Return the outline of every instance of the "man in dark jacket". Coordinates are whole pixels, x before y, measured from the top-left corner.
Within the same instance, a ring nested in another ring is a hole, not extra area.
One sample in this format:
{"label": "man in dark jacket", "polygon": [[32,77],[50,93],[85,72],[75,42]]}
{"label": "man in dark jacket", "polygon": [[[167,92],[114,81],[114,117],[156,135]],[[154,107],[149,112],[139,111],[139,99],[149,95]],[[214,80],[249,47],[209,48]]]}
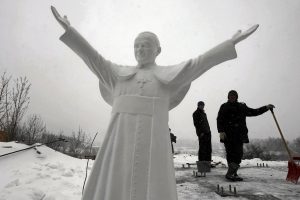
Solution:
{"label": "man in dark jacket", "polygon": [[170,128],[169,127],[170,137],[172,150],[172,154],[174,154],[174,152],[173,141],[175,144],[177,140],[177,136],[176,136],[172,133]]}
{"label": "man in dark jacket", "polygon": [[244,103],[238,102],[238,94],[235,90],[231,90],[228,94],[228,100],[226,103],[222,104],[219,110],[217,120],[217,127],[220,134],[220,141],[224,144],[226,152],[226,157],[228,165],[228,171],[225,177],[232,181],[242,181],[243,179],[237,175],[237,171],[243,155],[243,143],[249,143],[248,134],[248,130],[246,124],[246,117],[257,116],[262,114],[269,110],[275,107],[271,104],[267,105],[256,109],[250,108]]}
{"label": "man in dark jacket", "polygon": [[209,124],[207,118],[206,114],[204,111],[204,107],[205,105],[203,101],[199,101],[198,104],[197,110],[193,113],[193,120],[196,131],[196,133],[198,137],[199,143],[198,160],[201,161],[211,161],[211,155],[212,151],[211,142],[211,133]]}

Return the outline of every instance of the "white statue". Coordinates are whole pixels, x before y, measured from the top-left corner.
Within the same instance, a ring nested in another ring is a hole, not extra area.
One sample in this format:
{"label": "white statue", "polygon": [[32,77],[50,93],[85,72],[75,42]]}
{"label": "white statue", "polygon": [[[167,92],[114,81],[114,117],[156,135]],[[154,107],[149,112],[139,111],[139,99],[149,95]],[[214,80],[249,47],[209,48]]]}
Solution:
{"label": "white statue", "polygon": [[94,74],[99,78],[99,82],[101,94],[105,101],[112,106],[112,114],[103,145],[97,155],[83,195],[83,200],[177,200],[175,176],[168,125],[168,111],[178,105],[184,97],[188,90],[192,81],[214,66],[225,61],[236,58],[235,45],[249,36],[258,28],[258,24],[244,32],[239,31],[230,39],[224,42],[200,56],[172,66],[159,66],[154,61],[161,51],[160,43],[156,35],[150,32],[140,33],[134,41],[134,52],[137,62],[137,66],[123,66],[115,64],[103,58],[70,24],[66,16],[62,18],[55,8],[51,7],[53,13],[56,19],[66,32],[59,38],[79,56],[80,56]]}

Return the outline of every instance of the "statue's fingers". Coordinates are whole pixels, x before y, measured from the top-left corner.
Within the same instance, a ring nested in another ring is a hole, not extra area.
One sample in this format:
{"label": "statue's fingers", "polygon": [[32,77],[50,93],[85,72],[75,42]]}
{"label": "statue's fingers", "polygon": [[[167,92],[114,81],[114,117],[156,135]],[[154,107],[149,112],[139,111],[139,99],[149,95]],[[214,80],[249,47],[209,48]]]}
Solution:
{"label": "statue's fingers", "polygon": [[51,6],[51,10],[56,19],[58,20],[62,17],[60,15],[54,6]]}
{"label": "statue's fingers", "polygon": [[259,26],[258,24],[255,25],[251,27],[251,28],[247,30],[247,33],[250,34],[256,31]]}
{"label": "statue's fingers", "polygon": [[66,25],[70,25],[70,23],[66,15],[64,15],[64,22]]}

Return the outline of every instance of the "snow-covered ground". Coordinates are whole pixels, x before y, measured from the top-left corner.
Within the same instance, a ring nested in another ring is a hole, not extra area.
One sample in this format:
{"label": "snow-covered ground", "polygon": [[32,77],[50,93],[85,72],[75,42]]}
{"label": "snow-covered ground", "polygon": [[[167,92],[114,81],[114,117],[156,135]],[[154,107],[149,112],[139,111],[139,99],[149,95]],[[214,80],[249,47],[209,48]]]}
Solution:
{"label": "snow-covered ground", "polygon": [[[38,154],[36,150],[32,149],[0,158],[0,200],[80,200],[82,188],[85,176],[86,160],[73,158],[55,151],[45,146],[36,148],[42,153]],[[287,170],[287,162],[261,161],[260,159],[244,160],[239,171],[241,176],[245,178],[245,181],[241,182],[232,183],[225,180],[224,175],[227,170],[226,166],[220,164],[204,177],[193,177],[193,170],[197,170],[195,165],[190,168],[182,168],[182,164],[196,162],[196,156],[185,154],[174,155],[174,162],[176,170],[176,177],[179,200],[219,199],[225,198],[220,196],[216,192],[218,183],[227,192],[230,184],[237,189],[237,197],[224,197],[227,199],[300,199],[300,183],[298,185],[285,181]],[[0,155],[20,149],[29,147],[25,145],[12,142],[6,143],[0,142]],[[223,157],[214,156],[212,160],[226,163]],[[268,167],[257,167],[257,163],[263,165],[268,164]],[[94,161],[90,161],[88,170],[90,170]]]}

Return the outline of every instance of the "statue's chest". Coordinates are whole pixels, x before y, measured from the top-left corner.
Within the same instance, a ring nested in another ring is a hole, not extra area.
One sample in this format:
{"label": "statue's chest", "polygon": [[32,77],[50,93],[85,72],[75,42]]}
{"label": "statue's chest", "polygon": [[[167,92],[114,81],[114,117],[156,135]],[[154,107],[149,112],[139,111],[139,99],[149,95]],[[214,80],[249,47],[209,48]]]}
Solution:
{"label": "statue's chest", "polygon": [[152,71],[140,71],[133,77],[132,82],[132,83],[136,89],[139,95],[148,95],[156,91],[158,86],[158,82],[154,75]]}
{"label": "statue's chest", "polygon": [[137,72],[134,76],[129,79],[121,81],[117,84],[116,90],[114,92],[115,96],[124,95],[137,95],[141,96],[158,97],[163,97],[167,95],[169,95],[168,94],[165,87],[155,76],[153,72],[154,71],[149,70],[145,71],[142,70]]}

